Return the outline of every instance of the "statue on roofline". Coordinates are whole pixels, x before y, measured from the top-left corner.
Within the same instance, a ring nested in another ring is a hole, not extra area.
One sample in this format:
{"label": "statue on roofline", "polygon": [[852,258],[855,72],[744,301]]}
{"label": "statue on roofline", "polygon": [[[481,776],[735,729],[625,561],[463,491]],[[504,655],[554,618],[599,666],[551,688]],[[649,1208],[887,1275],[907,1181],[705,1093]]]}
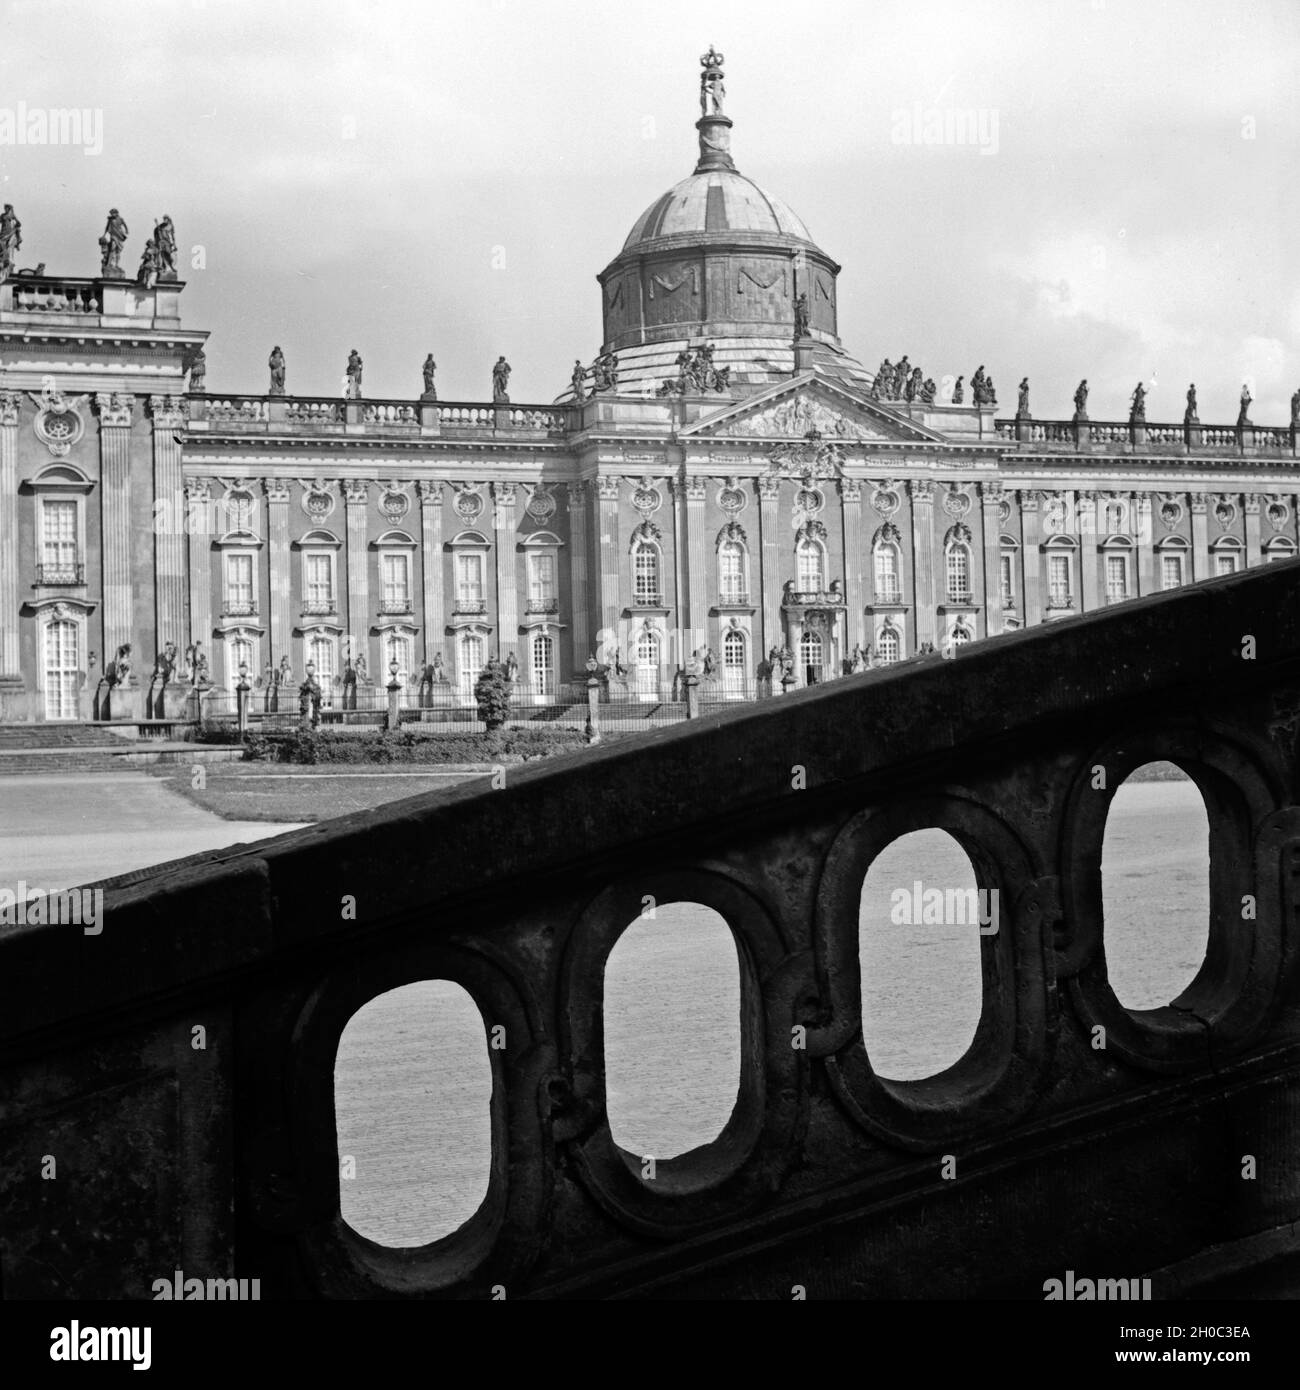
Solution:
{"label": "statue on roofline", "polygon": [[101,251],[101,278],[122,278],[120,257],[129,233],[127,225],[116,208],[112,208],[109,212],[105,230],[98,241]]}
{"label": "statue on roofline", "polygon": [[154,237],[159,259],[159,279],[163,281],[174,281],[178,279],[177,268],[177,245],[173,223],[169,215],[165,215],[155,226]]}

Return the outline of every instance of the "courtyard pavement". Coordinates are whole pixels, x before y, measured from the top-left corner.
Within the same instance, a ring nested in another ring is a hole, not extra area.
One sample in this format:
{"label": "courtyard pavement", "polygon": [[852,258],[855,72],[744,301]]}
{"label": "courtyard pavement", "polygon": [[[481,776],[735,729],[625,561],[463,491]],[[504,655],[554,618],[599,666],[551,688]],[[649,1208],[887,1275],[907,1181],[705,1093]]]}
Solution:
{"label": "courtyard pavement", "polygon": [[55,890],[91,882],[199,852],[267,838],[300,827],[301,823],[283,824],[223,820],[168,789],[166,783],[141,771],[83,775],[13,776],[0,779],[0,886],[12,886],[22,879],[31,887]]}

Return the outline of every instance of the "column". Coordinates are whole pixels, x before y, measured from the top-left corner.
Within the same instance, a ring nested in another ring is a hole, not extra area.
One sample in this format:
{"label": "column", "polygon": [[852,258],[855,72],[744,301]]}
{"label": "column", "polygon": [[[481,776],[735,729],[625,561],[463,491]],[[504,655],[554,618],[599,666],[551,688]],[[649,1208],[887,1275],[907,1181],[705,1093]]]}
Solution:
{"label": "column", "polygon": [[212,639],[211,555],[212,551],[211,480],[195,476],[185,481],[186,523],[186,537],[189,567],[189,615],[188,629],[182,650],[193,641],[203,642],[205,652]]}
{"label": "column", "polygon": [[861,502],[862,491],[860,479],[843,477],[840,484],[842,508],[847,630],[842,638],[848,649],[843,655],[848,656],[855,647],[863,643],[865,597],[864,592],[866,562],[862,529]]}
{"label": "column", "polygon": [[1202,580],[1211,576],[1208,546],[1208,500],[1205,493],[1193,492],[1190,496],[1192,538],[1192,558],[1193,572],[1189,578],[1194,581]]}
{"label": "column", "polygon": [[1261,546],[1261,522],[1260,518],[1261,498],[1259,494],[1248,493],[1244,495],[1245,513],[1245,564],[1247,568],[1258,566],[1263,562]]}
{"label": "column", "polygon": [[1020,491],[1019,497],[1022,519],[1022,556],[1023,568],[1022,583],[1024,599],[1024,626],[1040,623],[1043,619],[1042,582],[1042,520],[1040,506],[1041,494],[1035,491]]}
{"label": "column", "polygon": [[1152,506],[1152,496],[1148,493],[1133,495],[1133,509],[1136,519],[1137,561],[1138,574],[1137,579],[1139,597],[1157,592],[1158,585],[1155,573],[1154,537]]}
{"label": "column", "polygon": [[19,649],[18,493],[17,488],[17,439],[21,400],[17,392],[2,392],[0,396],[0,683],[20,680]]}
{"label": "column", "polygon": [[[186,420],[184,399],[155,395],[150,397],[153,434],[155,523],[155,615],[156,647],[160,652],[167,641],[175,642],[182,651],[186,645],[185,594],[185,541],[183,529],[185,512],[179,436]],[[159,512],[166,523],[165,527],[158,524]]]}
{"label": "column", "polygon": [[[106,666],[122,645],[135,642],[132,632],[132,568],[131,561],[132,523],[130,459],[130,437],[135,397],[122,393],[99,393],[95,398],[100,420],[103,631],[102,663]],[[143,654],[134,658],[132,666],[140,667]]]}
{"label": "column", "polygon": [[993,635],[1001,631],[1003,618],[1000,586],[1001,524],[1000,508],[1005,496],[1001,482],[991,481],[980,485],[983,548],[984,552],[984,636]]}
{"label": "column", "polygon": [[425,660],[430,662],[435,651],[440,652],[445,639],[444,579],[442,523],[442,482],[421,480],[415,483],[421,511],[421,522],[423,623]]}
{"label": "column", "polygon": [[908,489],[912,504],[913,546],[913,586],[915,599],[914,650],[918,650],[923,643],[936,643],[934,531],[933,524],[933,483],[926,478],[908,482]]}
{"label": "column", "polygon": [[569,672],[576,680],[591,652],[589,641],[589,589],[587,567],[587,552],[590,541],[587,524],[587,483],[579,480],[566,485],[569,522],[569,547],[572,617],[572,664]]}
{"label": "column", "polygon": [[[759,601],[763,660],[773,648],[780,648],[784,643],[780,607],[782,587],[779,570],[780,551],[779,518],[780,478],[765,473],[757,479],[760,508],[761,595]],[[779,694],[779,676],[776,680]]]}
{"label": "column", "polygon": [[365,653],[368,670],[376,673],[375,679],[380,681],[380,673],[386,673],[377,653],[371,650],[369,629],[371,624],[368,591],[367,509],[368,483],[360,479],[346,479],[342,484],[346,507],[347,604],[347,631],[351,638],[353,655]]}
{"label": "column", "polygon": [[299,664],[291,650],[293,625],[291,568],[292,560],[289,535],[290,483],[286,480],[266,478],[263,483],[267,500],[268,586],[268,604],[271,661],[275,667],[286,653],[295,669]]}
{"label": "column", "polygon": [[1077,506],[1081,598],[1082,612],[1092,612],[1104,605],[1099,585],[1098,541],[1100,533],[1099,499],[1096,491],[1082,491],[1077,494]]}
{"label": "column", "polygon": [[[620,481],[617,477],[602,476],[597,478],[598,531],[600,564],[598,598],[600,627],[609,648],[603,660],[610,660],[614,645],[621,645],[618,629],[619,607],[618,603],[619,571],[618,504]],[[598,644],[602,633],[597,633]],[[602,659],[598,651],[597,660]]]}
{"label": "column", "polygon": [[[496,482],[491,485],[494,504],[494,545],[497,566],[498,632],[498,658],[504,662],[511,651],[515,652],[518,661],[518,588],[515,543],[517,525],[516,508],[518,485],[512,482]],[[522,673],[526,679],[531,679],[531,667]]]}
{"label": "column", "polygon": [[687,535],[687,592],[689,599],[688,635],[686,645],[690,652],[708,641],[709,573],[709,548],[705,528],[705,512],[707,479],[703,477],[686,477],[685,484]]}

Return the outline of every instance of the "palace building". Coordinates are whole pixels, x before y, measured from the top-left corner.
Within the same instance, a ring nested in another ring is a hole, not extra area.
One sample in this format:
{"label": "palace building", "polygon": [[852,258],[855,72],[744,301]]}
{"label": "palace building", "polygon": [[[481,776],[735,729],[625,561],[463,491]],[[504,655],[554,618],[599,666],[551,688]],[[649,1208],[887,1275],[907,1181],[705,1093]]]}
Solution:
{"label": "palace building", "polygon": [[595,659],[646,699],[668,698],[680,671],[697,662],[718,694],[741,698],[900,659],[1297,553],[1297,425],[1201,425],[1193,402],[1181,424],[1148,423],[1139,400],[1127,421],[1090,421],[1083,393],[1073,419],[1035,420],[1026,400],[1001,419],[982,369],[971,393],[943,392],[908,363],[868,371],[841,342],[836,264],[797,214],[734,166],[719,55],[709,51],[700,77],[699,159],[692,173],[648,205],[599,279],[603,320],[601,353],[547,404],[511,402],[501,371],[494,401],[448,402],[367,398],[358,371],[345,398],[287,396],[274,374],[267,394],[212,395],[204,387],[203,330],[184,327],[169,224],[150,240],[139,275],[124,273],[111,217],[98,277],[63,277],[17,267],[12,235],[0,245],[0,721],[93,719],[108,683],[114,718],[160,712],[157,687],[260,685],[313,667],[329,699],[347,676],[382,687],[394,662],[412,701],[421,677],[467,693],[488,658],[513,659],[521,692],[544,702]]}

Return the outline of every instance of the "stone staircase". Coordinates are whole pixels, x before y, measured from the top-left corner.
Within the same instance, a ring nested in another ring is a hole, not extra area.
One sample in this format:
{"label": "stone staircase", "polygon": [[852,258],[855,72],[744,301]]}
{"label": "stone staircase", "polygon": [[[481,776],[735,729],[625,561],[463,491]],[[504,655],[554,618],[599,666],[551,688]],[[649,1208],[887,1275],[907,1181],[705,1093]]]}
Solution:
{"label": "stone staircase", "polygon": [[0,724],[0,775],[26,775],[55,772],[104,771],[117,766],[128,767],[130,762],[117,763],[122,755],[138,751],[140,746],[137,740],[127,738],[105,727],[91,724],[27,723],[23,724]]}

